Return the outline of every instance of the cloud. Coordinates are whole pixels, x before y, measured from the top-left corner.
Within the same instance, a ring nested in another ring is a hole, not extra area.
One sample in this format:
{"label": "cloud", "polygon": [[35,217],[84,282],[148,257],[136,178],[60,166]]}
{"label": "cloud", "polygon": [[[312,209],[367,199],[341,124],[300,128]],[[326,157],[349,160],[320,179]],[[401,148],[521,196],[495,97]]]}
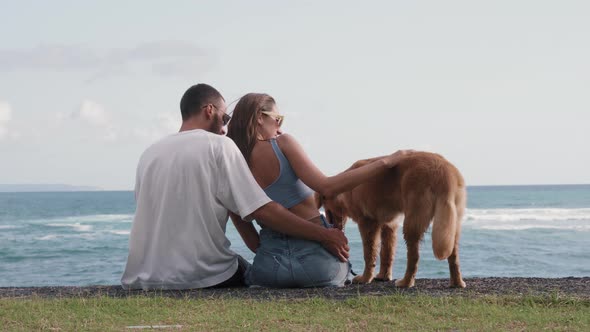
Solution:
{"label": "cloud", "polygon": [[12,116],[12,111],[11,107],[8,103],[0,101],[0,125],[7,123],[11,120]]}
{"label": "cloud", "polygon": [[114,142],[118,140],[119,136],[119,135],[115,129],[114,127],[110,127],[108,128],[107,128],[105,133],[100,137],[101,139],[102,140],[108,142]]}
{"label": "cloud", "polygon": [[63,112],[55,112],[57,113],[53,113],[52,123],[59,125],[63,123],[67,118],[67,115]]}
{"label": "cloud", "polygon": [[0,101],[0,140],[2,140],[9,135],[8,127],[8,123],[11,121],[12,117],[12,109],[10,105],[8,103]]}
{"label": "cloud", "polygon": [[79,69],[90,68],[99,65],[101,61],[101,56],[92,50],[81,46],[73,46],[54,44],[56,45],[42,45],[28,49],[0,49],[0,70],[7,71],[22,69],[51,69],[56,70]]}
{"label": "cloud", "polygon": [[122,119],[113,116],[114,113],[110,112],[99,102],[89,99],[84,99],[74,111],[69,113],[61,111],[47,114],[46,118],[33,120],[19,131],[14,130],[12,108],[8,103],[0,101],[0,142],[28,139],[34,140],[49,140],[57,136],[66,137],[75,137],[79,140],[88,142],[119,143],[123,144],[137,142],[153,142],[171,134],[178,132],[182,122],[180,112],[163,112],[156,114],[145,122],[135,127],[120,122]]}
{"label": "cloud", "polygon": [[185,57],[189,58],[199,56],[206,56],[206,52],[204,50],[189,42],[179,41],[159,41],[155,42],[144,43],[130,49],[120,49],[115,52],[112,52],[111,58],[117,62],[122,62],[118,59],[123,59],[123,61],[132,60],[152,60],[176,57]]}
{"label": "cloud", "polygon": [[175,132],[179,130],[182,122],[178,113],[166,112],[157,115],[156,120],[159,127],[168,133]]}
{"label": "cloud", "polygon": [[149,126],[142,128],[136,128],[132,131],[132,135],[136,138],[145,141],[155,141],[165,136],[178,132],[182,122],[178,113],[164,112],[157,115]]}
{"label": "cloud", "polygon": [[188,74],[193,75],[197,72],[205,70],[210,62],[210,56],[201,48],[190,42],[169,40],[143,43],[130,48],[94,49],[82,45],[44,44],[36,47],[24,49],[0,49],[0,72],[4,72],[20,70],[76,71],[88,71],[92,73],[89,81],[112,76],[144,71],[144,68],[135,68],[139,66],[146,66],[151,67],[153,73],[163,76],[184,76]]}
{"label": "cloud", "polygon": [[[109,142],[113,142],[117,140],[119,136],[112,120],[110,116],[100,104],[91,100],[84,100],[79,109],[74,112],[70,115],[70,118],[81,122],[94,128],[98,131],[101,140]],[[59,121],[63,116],[63,114],[59,113],[55,116]]]}
{"label": "cloud", "polygon": [[71,114],[72,119],[79,119],[88,124],[98,127],[108,127],[111,123],[109,117],[102,106],[94,101],[88,100],[84,100],[81,105],[79,109]]}
{"label": "cloud", "polygon": [[161,62],[152,64],[152,71],[153,73],[163,77],[193,77],[197,74],[205,71],[207,67],[210,67],[210,62],[201,60],[200,58],[194,58],[190,59],[178,59],[171,61]]}

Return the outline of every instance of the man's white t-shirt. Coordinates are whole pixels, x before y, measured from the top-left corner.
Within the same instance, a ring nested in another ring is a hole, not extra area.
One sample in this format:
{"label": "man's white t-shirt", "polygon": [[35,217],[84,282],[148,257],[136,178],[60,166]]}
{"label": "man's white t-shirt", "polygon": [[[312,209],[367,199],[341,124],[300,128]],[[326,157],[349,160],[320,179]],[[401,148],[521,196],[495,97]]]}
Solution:
{"label": "man's white t-shirt", "polygon": [[210,287],[228,279],[238,270],[237,254],[230,250],[230,241],[226,238],[225,233],[229,210],[245,218],[257,209],[271,201],[255,181],[242,154],[230,138],[198,129],[178,133],[164,138],[147,149],[142,155],[138,164],[135,193],[137,206],[129,241],[129,254],[125,271],[120,281],[125,289],[181,289]]}

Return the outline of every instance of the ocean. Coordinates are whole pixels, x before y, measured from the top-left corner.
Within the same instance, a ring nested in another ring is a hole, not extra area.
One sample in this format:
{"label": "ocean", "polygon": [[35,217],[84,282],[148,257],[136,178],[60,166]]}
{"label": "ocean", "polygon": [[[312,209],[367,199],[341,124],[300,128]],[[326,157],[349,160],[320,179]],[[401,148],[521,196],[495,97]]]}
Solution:
{"label": "ocean", "polygon": [[[27,286],[111,285],[118,284],[126,262],[128,250],[128,239],[135,207],[133,191],[110,191],[87,192],[0,193],[0,287]],[[464,277],[547,277],[590,276],[590,185],[550,185],[546,186],[485,186],[468,188],[468,206],[463,222],[460,246],[461,269]],[[429,229],[421,246],[421,256],[417,278],[449,278],[447,261],[437,261],[432,253]],[[362,273],[364,265],[361,240],[355,222],[348,221],[345,231],[351,247],[351,261],[356,272]],[[403,276],[406,263],[406,251],[400,226],[400,232],[394,267],[394,279]],[[254,256],[242,242],[230,221],[226,232],[234,250],[251,261]]]}

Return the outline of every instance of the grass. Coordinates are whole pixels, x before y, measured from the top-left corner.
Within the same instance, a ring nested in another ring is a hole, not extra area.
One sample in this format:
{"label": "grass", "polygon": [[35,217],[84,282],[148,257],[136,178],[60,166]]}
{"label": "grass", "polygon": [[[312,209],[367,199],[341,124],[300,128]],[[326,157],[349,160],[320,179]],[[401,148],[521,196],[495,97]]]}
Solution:
{"label": "grass", "polygon": [[119,330],[135,331],[127,326],[150,325],[181,325],[181,328],[169,328],[173,330],[255,330],[425,330],[462,331],[533,330],[590,330],[590,301],[554,294],[547,297],[522,296],[492,296],[476,298],[458,297],[442,297],[397,295],[373,297],[363,296],[341,301],[314,298],[292,301],[285,300],[221,299],[176,299],[159,296],[141,296],[118,299],[105,297],[46,299],[0,299],[0,330],[56,330],[67,331],[94,330],[98,331]]}

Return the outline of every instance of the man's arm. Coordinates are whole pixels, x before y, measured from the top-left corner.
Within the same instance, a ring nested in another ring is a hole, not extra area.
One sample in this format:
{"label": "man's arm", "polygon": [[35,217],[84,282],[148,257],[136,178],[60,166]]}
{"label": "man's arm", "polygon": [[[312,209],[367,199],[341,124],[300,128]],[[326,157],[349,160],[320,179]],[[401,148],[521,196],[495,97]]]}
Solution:
{"label": "man's arm", "polygon": [[347,239],[342,231],[334,228],[328,229],[305,220],[295,215],[279,204],[275,202],[269,202],[253,212],[251,216],[268,227],[274,230],[291,236],[321,243],[327,250],[344,262],[348,260],[349,254],[349,248]]}
{"label": "man's arm", "polygon": [[217,182],[218,186],[216,196],[227,209],[237,214],[245,220],[250,220],[254,218],[270,228],[289,235],[321,243],[327,250],[343,261],[347,261],[349,248],[343,232],[337,229],[327,229],[300,218],[290,212],[279,204],[271,201],[256,182],[244,158],[239,149],[231,139],[224,137],[221,141],[220,150],[217,156],[217,161],[219,173]]}
{"label": "man's arm", "polygon": [[243,220],[237,215],[230,211],[230,217],[233,223],[244,242],[250,250],[255,254],[260,244],[260,240],[259,235],[252,222],[247,222]]}

